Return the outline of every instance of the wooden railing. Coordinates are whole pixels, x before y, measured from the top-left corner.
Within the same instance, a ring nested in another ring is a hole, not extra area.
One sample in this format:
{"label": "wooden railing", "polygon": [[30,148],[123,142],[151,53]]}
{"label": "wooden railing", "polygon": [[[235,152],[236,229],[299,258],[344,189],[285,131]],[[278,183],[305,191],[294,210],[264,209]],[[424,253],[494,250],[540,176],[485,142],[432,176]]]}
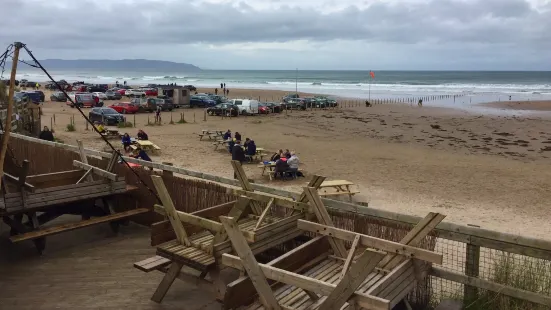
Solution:
{"label": "wooden railing", "polygon": [[[461,259],[464,263],[464,272],[460,272],[438,267],[433,268],[432,275],[438,278],[460,283],[465,285],[464,296],[476,294],[478,289],[486,290],[546,306],[551,306],[551,295],[537,293],[493,282],[479,277],[481,248],[492,249],[551,262],[551,241],[499,232],[476,227],[461,225],[442,221],[435,229],[439,238],[466,244],[466,248]],[[397,213],[376,208],[372,206],[368,207],[352,203],[324,198],[323,201],[326,207],[342,212],[349,212],[394,223],[415,225],[420,221],[421,217]],[[126,161],[162,171],[169,174],[179,174],[188,177],[211,181],[228,187],[228,193],[241,186],[237,180],[164,164],[139,160],[134,158],[124,157]],[[252,188],[257,191],[295,199],[299,199],[300,193],[252,183]],[[34,138],[13,133],[14,138],[20,139],[67,150],[78,152],[78,146],[76,146],[41,140]],[[85,149],[86,155],[103,158],[110,158],[112,154],[95,150]]]}

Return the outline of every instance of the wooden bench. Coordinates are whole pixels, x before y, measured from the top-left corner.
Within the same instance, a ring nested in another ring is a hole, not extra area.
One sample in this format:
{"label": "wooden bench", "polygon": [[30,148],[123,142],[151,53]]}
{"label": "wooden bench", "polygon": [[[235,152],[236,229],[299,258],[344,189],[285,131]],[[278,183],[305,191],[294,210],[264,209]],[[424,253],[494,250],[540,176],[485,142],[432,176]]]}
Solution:
{"label": "wooden bench", "polygon": [[[168,217],[170,226],[166,222],[154,225],[155,229],[160,228],[166,231],[160,236],[153,236],[152,226],[152,244],[157,246],[157,255],[170,261],[170,267],[166,270],[166,274],[152,297],[153,301],[160,303],[176,277],[180,277],[182,267],[187,266],[200,273],[194,278],[204,283],[206,275],[210,276],[211,287],[220,300],[225,292],[225,285],[219,277],[221,254],[232,252],[232,247],[223,225],[219,221],[219,216],[230,216],[236,220],[236,226],[251,244],[251,250],[255,255],[272,248],[274,244],[279,244],[293,239],[301,234],[295,223],[300,219],[306,218],[305,203],[293,203],[286,206],[299,212],[284,218],[270,215],[269,211],[275,203],[275,199],[271,199],[266,208],[262,209],[250,198],[242,196],[237,200],[226,203],[191,213],[182,212],[176,209],[160,176],[151,176],[163,205],[155,205],[155,211]],[[152,265],[147,268],[157,269],[163,271],[160,265],[167,264],[165,260],[158,266],[150,261],[160,261],[153,258],[147,262],[138,262],[136,266]]]}
{"label": "wooden bench", "polygon": [[[229,217],[222,217],[221,220],[238,256],[223,253],[222,264],[247,273],[247,277],[243,277],[229,284],[226,292],[225,309],[234,309],[248,305],[247,309],[316,309],[325,310],[366,308],[390,310],[411,292],[418,281],[423,280],[427,275],[432,263],[442,264],[442,255],[417,247],[421,242],[445,216],[431,212],[421,221],[398,243],[349,231],[335,228],[328,215],[315,188],[309,188],[304,192],[308,195],[308,200],[321,223],[299,220],[296,226],[303,231],[318,235],[309,241],[266,264],[259,264],[250,253],[250,249],[244,237],[235,227],[235,220]],[[349,251],[344,246],[345,241],[352,242]]]}
{"label": "wooden bench", "polygon": [[[351,182],[346,180],[325,180],[320,186],[320,195],[326,197],[335,196],[348,195],[351,202],[353,195],[360,193],[359,191],[354,191],[350,189],[350,185],[351,186],[355,184]],[[333,191],[328,192],[324,189],[332,187]]]}
{"label": "wooden bench", "polygon": [[258,162],[262,162],[264,157],[269,155],[267,154],[262,153],[258,153],[254,155],[245,155],[245,157],[249,163],[252,163],[254,161]]}
{"label": "wooden bench", "polygon": [[[268,175],[270,180],[271,180],[275,179],[275,175],[276,171],[275,170],[271,170],[267,172],[267,176]],[[303,174],[305,173],[300,169],[298,169],[297,172],[299,172]],[[294,174],[293,178],[296,179],[296,174]],[[291,172],[286,172],[289,173]]]}

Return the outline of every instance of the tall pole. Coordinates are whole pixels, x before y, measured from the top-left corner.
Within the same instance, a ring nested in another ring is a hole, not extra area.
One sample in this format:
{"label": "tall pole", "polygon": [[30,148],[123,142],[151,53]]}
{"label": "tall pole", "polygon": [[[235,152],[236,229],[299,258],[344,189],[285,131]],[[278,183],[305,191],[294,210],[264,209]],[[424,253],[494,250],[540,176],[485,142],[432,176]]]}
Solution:
{"label": "tall pole", "polygon": [[13,102],[15,87],[15,81],[18,61],[20,49],[22,48],[23,44],[19,42],[15,42],[14,45],[15,48],[12,63],[12,67],[10,81],[8,96],[8,102],[6,120],[3,133],[1,142],[0,157],[0,189],[1,185],[2,178],[4,174],[4,164],[11,128],[13,108],[14,102]]}
{"label": "tall pole", "polygon": [[370,69],[369,80],[369,88],[368,97],[368,101],[370,101],[370,95],[371,85],[372,79],[371,72],[372,72]]}
{"label": "tall pole", "polygon": [[295,79],[296,92],[298,95],[298,68],[296,68],[296,81]]}

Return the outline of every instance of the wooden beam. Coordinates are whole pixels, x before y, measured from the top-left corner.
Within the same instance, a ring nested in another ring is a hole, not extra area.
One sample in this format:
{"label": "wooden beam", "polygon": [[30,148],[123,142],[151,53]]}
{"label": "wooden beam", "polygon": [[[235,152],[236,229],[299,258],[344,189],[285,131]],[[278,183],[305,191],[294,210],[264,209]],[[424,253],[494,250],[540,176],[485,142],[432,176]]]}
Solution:
{"label": "wooden beam", "polygon": [[[308,187],[314,188],[317,190],[320,188],[321,184],[325,181],[326,177],[325,176],[313,175],[307,186]],[[307,202],[307,198],[308,199],[304,191],[300,194],[300,195],[298,199],[299,202]]]}
{"label": "wooden beam", "polygon": [[27,177],[27,181],[33,184],[40,183],[51,182],[61,180],[74,178],[78,178],[82,176],[83,172],[81,169],[77,169],[79,170],[74,170],[58,172],[42,174],[35,175],[31,175]]}
{"label": "wooden beam", "polygon": [[[223,226],[221,223],[205,218],[191,214],[180,211],[175,211],[180,221],[196,226],[198,226],[213,232],[217,233],[223,230]],[[155,211],[159,210],[163,210],[162,214],[167,214],[167,212],[163,206],[155,204],[154,207]]]}
{"label": "wooden beam", "polygon": [[382,252],[376,252],[366,249],[345,274],[331,293],[324,302],[320,305],[319,310],[329,310],[340,309],[347,301],[353,297],[354,293],[366,279],[370,273],[374,271],[380,261],[384,258],[386,253]]}
{"label": "wooden beam", "polygon": [[[80,161],[85,164],[88,164],[88,159],[85,153],[82,141],[81,140],[77,140],[77,145],[79,149]],[[88,175],[90,174],[88,173],[85,174],[87,181],[93,181],[94,179],[92,175]],[[91,171],[93,169],[88,169],[88,171]],[[80,181],[76,183],[80,183]]]}
{"label": "wooden beam", "polygon": [[536,293],[493,282],[479,278],[472,277],[435,266],[433,266],[429,273],[433,276],[444,279],[487,290],[512,297],[547,306],[551,306],[551,296]]}
{"label": "wooden beam", "polygon": [[259,228],[263,221],[266,216],[271,208],[275,200],[272,197],[268,203],[266,207],[262,212],[254,228],[255,231]]}
{"label": "wooden beam", "polygon": [[240,231],[236,221],[233,218],[221,216],[220,219],[225,228],[227,234],[231,241],[236,253],[238,254],[248,275],[251,279],[259,295],[261,303],[268,309],[274,309],[278,310],[281,309],[275,296],[269,285],[252,252],[246,241]]}
{"label": "wooden beam", "polygon": [[377,296],[379,293],[390,285],[396,282],[399,276],[405,272],[408,268],[413,268],[412,260],[408,259],[395,268],[384,277],[367,290],[366,294]]}
{"label": "wooden beam", "polygon": [[93,173],[111,180],[113,181],[117,181],[119,177],[115,174],[104,170],[94,166],[80,162],[81,161],[74,160],[73,162],[73,166],[78,167],[84,170],[93,169]]}
{"label": "wooden beam", "polygon": [[18,182],[18,186],[20,189],[24,187],[26,183],[26,179],[29,171],[29,162],[28,160],[24,160],[22,164],[22,166],[19,173]]}
{"label": "wooden beam", "polygon": [[[332,221],[317,191],[317,189],[313,188],[305,187],[304,192],[315,215],[319,223],[329,226],[334,226]],[[330,237],[329,242],[334,252],[334,254],[340,257],[347,257],[347,252],[343,241]]]}
{"label": "wooden beam", "polygon": [[[291,272],[278,268],[264,264],[257,264],[266,277],[275,281],[294,286],[326,296],[331,294],[335,290],[336,285],[303,275]],[[380,310],[389,310],[389,301],[378,297],[367,295],[358,291],[353,293],[353,297],[358,303],[361,306],[368,309]],[[243,262],[240,258],[226,253],[222,255],[222,263],[235,269],[242,270],[244,269]],[[339,307],[333,309],[341,309]]]}
{"label": "wooden beam", "polygon": [[342,279],[348,270],[353,259],[355,255],[354,256],[357,247],[360,240],[360,234],[357,234],[352,242],[351,247],[349,250],[348,255],[343,265],[341,273],[340,279]]}
{"label": "wooden beam", "polygon": [[356,233],[346,230],[328,226],[304,220],[298,220],[297,227],[303,230],[313,232],[347,241],[354,241],[356,236],[360,236],[360,244],[364,246],[381,250],[391,253],[394,255],[401,255],[426,261],[439,264],[442,264],[443,256],[435,252],[387,240]]}
{"label": "wooden beam", "polygon": [[151,177],[154,185],[166,211],[167,211],[167,215],[170,221],[178,241],[182,244],[187,246],[191,246],[188,236],[178,216],[172,200],[161,177],[153,175]]}
{"label": "wooden beam", "polygon": [[118,152],[117,151],[113,151],[105,170],[109,172],[113,172],[115,167],[118,162],[119,157],[120,157]]}
{"label": "wooden beam", "polygon": [[[233,159],[231,163],[234,170],[235,175],[236,175],[239,182],[240,182],[241,186],[244,191],[253,192],[255,192],[254,191],[240,162],[234,160]],[[254,214],[259,215],[262,213],[262,209],[257,202],[253,201],[251,203],[251,208],[254,213]]]}
{"label": "wooden beam", "polygon": [[229,194],[239,196],[245,196],[255,200],[268,203],[273,198],[276,205],[292,209],[299,211],[307,211],[311,208],[307,203],[301,202],[296,201],[290,198],[284,198],[280,196],[279,197],[272,194],[261,192],[248,192],[241,189],[227,188],[226,193]]}
{"label": "wooden beam", "polygon": [[[77,184],[81,183],[85,178],[87,178],[92,171],[94,169],[90,169],[86,171],[85,174],[75,183]],[[90,178],[87,179],[91,180]]]}
{"label": "wooden beam", "polygon": [[[4,177],[8,180],[17,183],[19,182],[19,178],[11,175],[7,173],[4,173]],[[24,185],[27,190],[33,191],[35,190],[35,186],[27,182],[25,182]],[[28,177],[25,179],[28,180]]]}

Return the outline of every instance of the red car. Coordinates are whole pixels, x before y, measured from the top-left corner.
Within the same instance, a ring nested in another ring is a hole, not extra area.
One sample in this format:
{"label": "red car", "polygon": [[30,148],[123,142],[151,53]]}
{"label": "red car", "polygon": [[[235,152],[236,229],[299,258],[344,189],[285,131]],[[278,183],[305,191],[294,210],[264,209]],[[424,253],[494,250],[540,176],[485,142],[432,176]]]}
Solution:
{"label": "red car", "polygon": [[134,114],[138,112],[139,108],[139,107],[129,102],[120,102],[112,105],[109,107],[120,113],[125,114],[129,113]]}
{"label": "red car", "polygon": [[158,96],[158,90],[153,88],[149,88],[151,89],[144,89],[145,95],[149,97],[149,96],[156,97]]}
{"label": "red car", "polygon": [[263,104],[259,104],[258,107],[258,113],[261,114],[268,114],[272,111],[271,110],[267,105]]}
{"label": "red car", "polygon": [[115,90],[122,96],[125,96],[126,89],[122,88],[118,89]]}

